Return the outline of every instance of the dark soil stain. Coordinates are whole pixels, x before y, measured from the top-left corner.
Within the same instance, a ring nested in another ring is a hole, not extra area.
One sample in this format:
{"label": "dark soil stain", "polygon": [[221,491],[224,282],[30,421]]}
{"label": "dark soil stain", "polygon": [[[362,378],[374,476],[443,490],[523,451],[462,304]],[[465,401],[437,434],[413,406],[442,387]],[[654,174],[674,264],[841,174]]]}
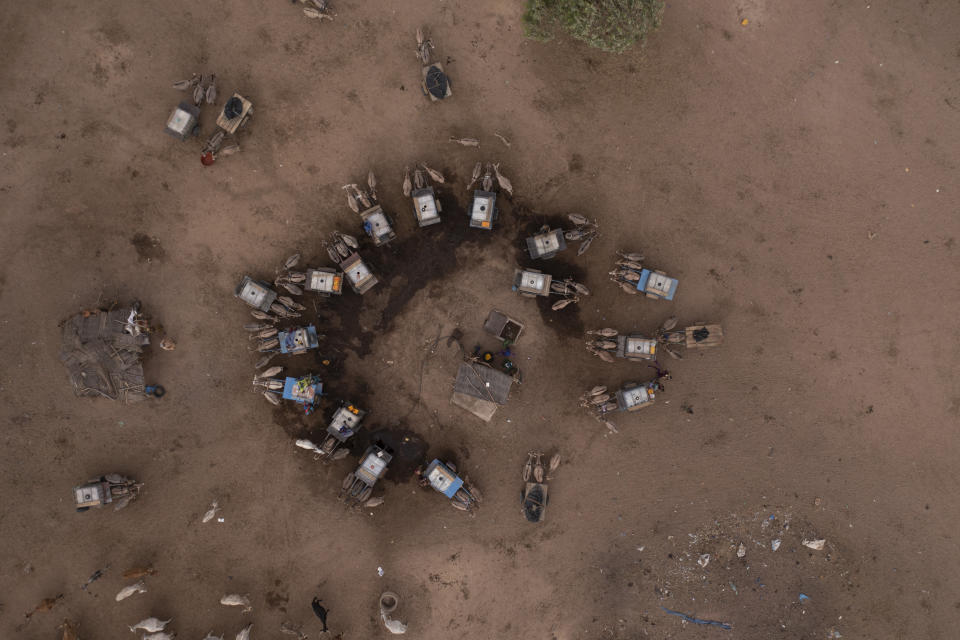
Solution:
{"label": "dark soil stain", "polygon": [[[408,220],[399,218],[413,218],[410,201],[406,199],[382,204],[392,219],[399,237],[384,246],[375,247],[369,239],[358,234],[360,245],[358,252],[380,281],[375,288],[362,297],[349,290],[341,296],[318,304],[318,319],[327,338],[328,349],[333,357],[342,357],[347,350],[355,351],[361,359],[370,352],[375,335],[390,332],[396,318],[412,298],[428,284],[454,274],[461,266],[457,261],[457,251],[462,245],[479,250],[493,241],[498,233],[502,233],[511,226],[513,205],[504,195],[498,198],[500,217],[492,232],[469,228],[467,211],[472,195],[465,192],[459,198],[451,194],[451,189],[437,189],[437,195],[442,207],[442,222],[431,227],[406,229]],[[362,328],[360,318],[366,296],[388,295],[379,320],[373,327]],[[349,233],[357,233],[354,228],[346,228]],[[328,257],[319,264],[330,263]]]}
{"label": "dark soil stain", "polygon": [[[555,311],[550,308],[559,298],[555,297],[538,297],[536,301],[544,324],[554,330],[559,336],[580,337],[584,334],[584,326],[580,313],[580,303],[570,305],[563,309]],[[555,259],[548,269],[543,269],[552,275],[555,280],[563,280],[569,278],[578,282],[584,282],[585,271],[576,265],[561,262]]]}
{"label": "dark soil stain", "polygon": [[140,262],[149,262],[155,260],[162,260],[165,256],[165,251],[161,245],[159,238],[146,235],[146,234],[139,233],[132,236],[131,243],[135,248]]}
{"label": "dark soil stain", "polygon": [[[522,268],[534,268],[551,275],[555,281],[569,278],[582,283],[586,277],[584,269],[567,261],[575,258],[576,248],[569,246],[554,258],[533,260],[527,252],[526,243],[527,238],[538,233],[543,226],[547,226],[551,229],[573,228],[564,216],[539,214],[528,210],[517,211],[516,262]],[[542,297],[538,296],[536,300],[543,322],[561,336],[583,336],[584,327],[580,314],[579,303],[570,305],[558,311],[552,311],[551,306],[561,298],[554,296]]]}
{"label": "dark soil stain", "polygon": [[445,448],[436,449],[430,452],[428,456],[425,456],[425,460],[430,459],[428,460],[438,459],[442,462],[449,465],[452,462],[459,471],[458,457],[455,451],[448,447],[443,447]]}
{"label": "dark soil stain", "polygon": [[[314,372],[324,381],[324,397],[314,414],[308,417],[293,403],[285,401],[273,409],[273,421],[291,437],[321,441],[330,415],[339,400],[348,400],[364,408],[370,408],[372,391],[361,378],[345,375],[345,364],[350,351],[362,358],[371,352],[376,336],[392,331],[395,318],[423,287],[454,274],[465,265],[458,262],[457,250],[464,245],[478,252],[502,234],[516,238],[517,263],[531,263],[524,251],[526,235],[520,229],[536,228],[548,222],[554,227],[562,225],[564,218],[539,216],[516,205],[503,194],[498,198],[499,218],[492,233],[469,228],[467,213],[472,194],[448,183],[436,191],[442,206],[443,222],[423,229],[414,226],[410,201],[404,198],[382,204],[394,222],[398,237],[384,247],[375,247],[348,222],[337,227],[358,237],[360,244],[358,251],[381,282],[364,297],[348,290],[341,296],[325,298],[309,294],[297,298],[306,308],[301,317],[282,322],[281,327],[315,324],[322,337],[319,349],[300,356],[283,358],[284,376],[299,376]],[[376,441],[393,450],[394,457],[385,476],[396,482],[406,482],[426,460],[427,444],[419,435],[405,429],[371,424],[369,415],[357,436],[348,443],[354,460]],[[544,299],[540,306],[545,322],[560,333],[580,336],[583,329],[576,306],[557,312],[550,311],[551,300]],[[363,326],[364,307],[377,295],[387,296],[379,317],[372,326]],[[582,270],[558,260],[544,262],[555,277],[572,277],[582,279]],[[319,248],[311,255],[305,253],[298,269],[332,265],[326,250]]]}
{"label": "dark soil stain", "polygon": [[[371,261],[375,261],[378,274],[383,274],[384,283],[389,289],[389,298],[380,321],[376,327],[377,331],[390,331],[393,320],[414,295],[430,282],[451,275],[461,266],[457,262],[456,250],[465,245],[479,249],[489,244],[497,231],[497,225],[492,232],[469,228],[467,210],[471,196],[465,193],[461,199],[454,199],[447,190],[437,190],[443,211],[443,221],[438,225],[421,229],[415,229],[412,234],[404,238],[399,238],[382,248]],[[500,213],[500,230],[504,229],[503,220],[506,213],[511,207],[504,197],[499,197],[497,203]],[[410,203],[406,202],[406,209],[410,209]]]}
{"label": "dark soil stain", "polygon": [[[375,332],[371,330],[362,330],[359,319],[364,303],[364,298],[351,291],[345,291],[342,296],[335,298],[319,299],[315,304],[317,310],[318,332],[326,336],[320,345],[321,357],[330,360],[333,370],[339,372],[343,370],[343,361],[348,351],[355,351],[361,358],[370,352]],[[374,268],[367,256],[370,252],[361,249],[361,256]],[[386,286],[382,280],[376,287]],[[307,307],[311,311],[311,305],[301,300]],[[329,260],[318,264],[328,265]]]}
{"label": "dark soil stain", "polygon": [[269,608],[274,610],[278,610],[284,613],[288,612],[286,606],[289,601],[289,595],[285,593],[270,591],[266,595],[266,601]]}
{"label": "dark soil stain", "polygon": [[[371,422],[371,416],[367,416],[355,435],[345,445],[350,453],[351,465],[359,464],[359,459],[370,445],[376,444],[387,449],[394,456],[384,477],[396,483],[406,482],[412,478],[415,470],[425,463],[428,444],[421,436],[401,426],[389,427]],[[312,415],[307,417],[293,402],[283,400],[281,405],[274,407],[273,422],[282,427],[287,435],[292,439],[306,438],[318,444],[325,438],[327,422],[340,400],[347,400],[366,410],[371,406],[367,400],[369,391],[365,383],[350,383],[342,390],[330,393],[325,380],[324,399]],[[340,384],[340,379],[333,379],[333,384]]]}
{"label": "dark soil stain", "polygon": [[387,449],[393,456],[386,473],[385,478],[391,480],[395,483],[404,483],[414,478],[414,471],[426,462],[426,455],[429,445],[421,436],[402,427],[394,428],[383,428],[375,427],[370,430],[362,430],[352,439],[351,446],[352,451],[358,458],[371,444],[376,444]]}
{"label": "dark soil stain", "polygon": [[[364,380],[355,376],[347,377],[342,374],[344,370],[342,361],[327,360],[331,363],[325,367],[322,363],[324,355],[309,356],[305,354],[286,358],[282,363],[284,371],[279,377],[299,377],[310,374],[318,375],[323,383],[323,397],[313,413],[308,416],[298,404],[287,400],[281,400],[281,404],[273,408],[273,422],[283,428],[288,437],[309,439],[318,444],[325,438],[327,424],[334,411],[341,401],[351,402],[363,409],[369,410],[371,406],[368,400],[371,391]],[[367,424],[363,422],[361,429]]]}
{"label": "dark soil stain", "polygon": [[302,411],[295,410],[296,405],[288,401],[281,401],[281,404],[273,408],[273,422],[283,428],[285,433],[290,437],[295,439],[304,438],[310,438],[311,434],[315,429],[318,434],[322,429],[316,424],[316,420],[309,420]]}

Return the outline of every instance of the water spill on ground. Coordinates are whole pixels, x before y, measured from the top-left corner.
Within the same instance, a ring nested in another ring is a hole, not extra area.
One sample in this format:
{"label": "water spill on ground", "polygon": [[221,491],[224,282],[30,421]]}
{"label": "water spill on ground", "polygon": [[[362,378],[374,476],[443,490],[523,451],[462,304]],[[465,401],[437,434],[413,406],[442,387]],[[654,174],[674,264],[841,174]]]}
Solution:
{"label": "water spill on ground", "polygon": [[[556,229],[571,228],[572,226],[564,216],[551,216],[539,214],[528,210],[522,210],[517,213],[517,233],[515,241],[517,263],[522,268],[532,268],[551,275],[554,281],[559,281],[569,278],[583,284],[585,277],[585,270],[569,261],[576,258],[576,249],[571,246],[550,259],[532,259],[527,251],[526,239],[541,232],[543,228]],[[538,296],[536,302],[543,322],[560,336],[569,337],[579,337],[583,335],[584,328],[580,313],[580,303],[572,304],[563,309],[555,311],[551,309],[552,305],[559,300],[560,296],[553,295],[545,297]]]}
{"label": "water spill on ground", "polygon": [[357,433],[351,444],[353,452],[359,457],[371,444],[376,444],[387,449],[393,456],[386,473],[385,478],[391,480],[395,483],[404,483],[414,478],[414,471],[426,462],[426,455],[429,445],[419,434],[401,427],[391,428],[373,427],[372,430],[364,429]]}

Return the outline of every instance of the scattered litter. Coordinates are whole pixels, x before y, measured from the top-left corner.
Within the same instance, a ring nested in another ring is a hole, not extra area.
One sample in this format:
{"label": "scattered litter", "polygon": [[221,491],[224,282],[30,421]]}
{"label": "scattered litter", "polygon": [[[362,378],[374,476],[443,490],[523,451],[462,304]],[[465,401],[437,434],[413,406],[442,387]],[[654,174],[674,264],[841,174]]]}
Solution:
{"label": "scattered litter", "polygon": [[734,592],[736,594],[738,594],[738,590],[735,584],[731,581],[728,584]]}
{"label": "scattered litter", "polygon": [[798,599],[801,603],[805,600],[810,600],[809,596],[803,593],[799,593]]}
{"label": "scattered litter", "polygon": [[384,575],[384,571],[383,568],[378,566],[377,570],[378,576],[382,577]]}
{"label": "scattered litter", "polygon": [[733,629],[731,625],[720,621],[699,619],[686,614],[668,609],[664,607],[661,607],[662,610],[671,615],[677,616],[688,622],[696,624],[716,626],[722,629],[727,630]]}
{"label": "scattered litter", "polygon": [[737,556],[738,558],[742,558],[745,556],[746,552],[746,548],[744,544],[740,543],[737,550]]}
{"label": "scattered litter", "polygon": [[642,552],[645,548],[645,546],[640,546],[635,549],[639,552]]}
{"label": "scattered litter", "polygon": [[741,26],[747,26],[749,23],[749,19],[745,18],[743,18],[740,22]]}
{"label": "scattered litter", "polygon": [[771,542],[771,548],[774,552],[778,550],[781,544],[781,540],[780,539],[776,539],[772,541]]}
{"label": "scattered litter", "polygon": [[697,562],[703,568],[707,567],[709,563],[711,558],[710,554],[701,554]]}
{"label": "scattered litter", "polygon": [[811,540],[804,539],[802,542],[803,546],[818,551],[823,550],[825,543],[825,539]]}
{"label": "scattered litter", "polygon": [[219,517],[218,519],[217,517],[217,522],[220,523],[224,523],[225,521],[225,519],[221,517]]}

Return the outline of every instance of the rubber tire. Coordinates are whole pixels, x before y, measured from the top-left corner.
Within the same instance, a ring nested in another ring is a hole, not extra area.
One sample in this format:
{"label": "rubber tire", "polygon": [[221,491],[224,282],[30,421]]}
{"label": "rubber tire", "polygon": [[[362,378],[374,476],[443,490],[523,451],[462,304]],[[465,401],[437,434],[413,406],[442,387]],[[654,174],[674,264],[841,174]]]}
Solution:
{"label": "rubber tire", "polygon": [[[399,603],[399,596],[393,592],[387,591],[381,594],[379,603],[380,605],[381,612],[388,613],[392,613],[397,607]],[[385,606],[383,602],[385,598],[392,598],[394,604]]]}

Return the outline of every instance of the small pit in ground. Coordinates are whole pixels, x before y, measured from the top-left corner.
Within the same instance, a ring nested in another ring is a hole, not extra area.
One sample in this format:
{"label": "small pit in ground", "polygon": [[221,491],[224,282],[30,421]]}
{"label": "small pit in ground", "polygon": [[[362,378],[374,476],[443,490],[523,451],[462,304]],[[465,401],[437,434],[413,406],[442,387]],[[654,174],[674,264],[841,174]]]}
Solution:
{"label": "small pit in ground", "polygon": [[165,251],[158,237],[152,237],[142,233],[137,233],[132,237],[130,242],[134,247],[137,253],[139,262],[144,262],[163,259],[165,256]]}

